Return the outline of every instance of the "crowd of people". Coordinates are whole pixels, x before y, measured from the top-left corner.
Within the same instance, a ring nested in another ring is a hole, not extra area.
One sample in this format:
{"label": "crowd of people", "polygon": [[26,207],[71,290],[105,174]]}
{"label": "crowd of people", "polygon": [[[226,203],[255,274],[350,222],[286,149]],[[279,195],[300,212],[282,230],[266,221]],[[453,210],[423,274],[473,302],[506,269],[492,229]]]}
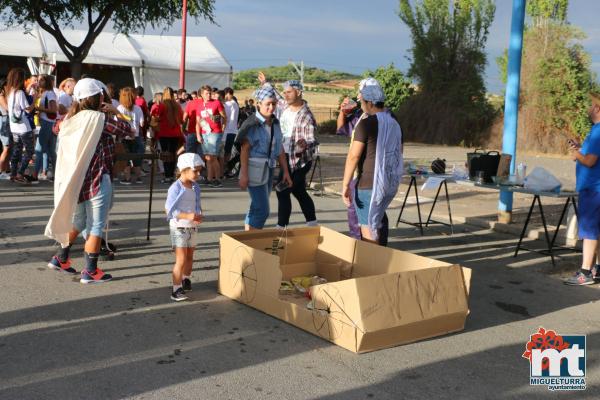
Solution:
{"label": "crowd of people", "polygon": [[[47,75],[25,79],[25,70],[17,68],[10,71],[0,93],[1,126],[3,151],[0,166],[3,178],[19,184],[30,185],[43,179],[54,180],[54,208],[44,234],[60,243],[60,249],[50,260],[48,267],[73,274],[79,273],[71,264],[70,250],[73,243],[80,234],[84,237],[84,268],[81,272],[80,283],[101,283],[113,278],[98,267],[102,238],[113,202],[114,182],[129,185],[143,182],[143,164],[139,157],[116,169],[115,157],[116,153],[142,154],[150,147],[160,151],[164,176],[162,182],[169,185],[165,207],[175,259],[171,297],[175,301],[186,300],[185,292],[191,290],[191,273],[198,225],[202,222],[201,185],[220,188],[225,177],[238,177],[240,188],[249,193],[249,205],[244,222],[245,230],[263,229],[270,214],[269,199],[274,187],[278,202],[276,229],[287,229],[292,211],[292,196],[297,200],[308,226],[318,226],[315,205],[306,188],[306,175],[311,169],[318,146],[315,119],[303,95],[303,84],[295,80],[285,82],[281,93],[261,72],[253,99],[240,106],[231,87],[222,90],[206,85],[191,93],[167,87],[146,103],[143,87],[124,87],[119,90],[111,83],[105,84],[88,76],[77,81],[68,77],[55,89],[53,78]],[[402,171],[402,143],[400,126],[385,108],[383,90],[373,78],[361,81],[358,97],[360,104],[346,99],[342,105],[343,115],[339,128],[348,131],[352,139],[344,176],[344,201],[348,209],[350,230],[354,237],[385,245],[387,241],[387,219],[385,211],[397,189]],[[29,173],[32,158],[35,166]]]}

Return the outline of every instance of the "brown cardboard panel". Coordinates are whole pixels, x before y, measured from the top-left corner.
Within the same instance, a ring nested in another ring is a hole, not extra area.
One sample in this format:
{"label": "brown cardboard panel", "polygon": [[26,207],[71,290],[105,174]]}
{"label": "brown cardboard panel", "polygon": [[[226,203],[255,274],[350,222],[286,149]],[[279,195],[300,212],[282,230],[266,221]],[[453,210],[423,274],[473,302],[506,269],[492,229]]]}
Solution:
{"label": "brown cardboard panel", "polygon": [[442,316],[432,319],[420,321],[407,325],[366,333],[359,338],[358,353],[363,353],[415,342],[421,340],[456,332],[464,330],[466,315],[462,313],[455,313]]}
{"label": "brown cardboard panel", "polygon": [[354,260],[354,256],[356,240],[340,233],[325,227],[321,227],[317,253],[316,258],[316,263],[327,263],[332,264],[340,262],[344,262],[351,265]]}
{"label": "brown cardboard panel", "polygon": [[399,250],[379,246],[374,244],[361,241],[357,241],[354,259],[354,276],[369,276],[389,273],[423,269],[441,266],[449,266],[450,264],[430,258]]}
{"label": "brown cardboard panel", "polygon": [[224,294],[248,304],[253,302],[257,292],[261,292],[271,296],[277,297],[281,281],[281,274],[278,257],[250,247],[223,234],[220,241],[221,247],[221,264],[219,274],[219,290]]}
{"label": "brown cardboard panel", "polygon": [[317,268],[315,261],[308,262],[292,264],[279,265],[282,273],[282,280],[286,280],[288,281],[293,278],[303,276],[312,276],[317,275]]}

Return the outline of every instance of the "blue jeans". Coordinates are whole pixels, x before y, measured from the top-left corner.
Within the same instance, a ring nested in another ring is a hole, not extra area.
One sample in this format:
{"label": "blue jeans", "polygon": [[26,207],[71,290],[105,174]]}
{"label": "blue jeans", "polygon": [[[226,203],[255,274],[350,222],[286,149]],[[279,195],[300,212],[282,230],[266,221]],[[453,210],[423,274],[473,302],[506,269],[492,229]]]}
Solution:
{"label": "blue jeans", "polygon": [[269,215],[270,211],[269,198],[272,188],[273,169],[271,168],[269,173],[269,177],[267,181],[264,185],[252,187],[248,187],[248,191],[251,199],[250,206],[245,219],[245,224],[257,229],[262,229]]}
{"label": "blue jeans", "polygon": [[13,145],[11,159],[11,176],[14,177],[18,174],[23,175],[29,164],[34,152],[34,135],[32,131],[19,134],[13,133]]}
{"label": "blue jeans", "polygon": [[52,170],[55,168],[56,160],[56,138],[52,131],[52,129],[54,122],[47,121],[43,119],[40,119],[41,126],[38,137],[35,149],[35,170],[37,174],[43,170],[47,172],[50,163]]}
{"label": "blue jeans", "polygon": [[105,226],[112,201],[112,184],[109,174],[103,174],[98,193],[90,199],[78,204],[73,219],[73,225],[74,229],[81,233],[86,238],[93,235],[101,238]]}

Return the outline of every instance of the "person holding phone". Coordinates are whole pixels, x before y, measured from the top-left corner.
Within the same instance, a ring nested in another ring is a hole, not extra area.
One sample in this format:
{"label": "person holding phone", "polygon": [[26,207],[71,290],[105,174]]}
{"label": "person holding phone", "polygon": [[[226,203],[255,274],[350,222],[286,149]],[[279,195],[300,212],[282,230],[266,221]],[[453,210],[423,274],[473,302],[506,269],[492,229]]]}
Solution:
{"label": "person holding phone", "polygon": [[600,250],[599,246],[600,230],[600,164],[598,160],[600,153],[600,93],[591,93],[590,98],[591,104],[588,110],[588,115],[593,125],[581,146],[575,141],[569,138],[570,153],[572,158],[576,163],[576,189],[579,194],[578,199],[578,222],[579,238],[583,240],[583,254],[581,268],[571,277],[566,280],[564,284],[577,286],[594,284],[600,281]]}
{"label": "person holding phone", "polygon": [[80,282],[85,284],[111,281],[112,276],[104,272],[97,266],[103,232],[112,200],[112,173],[114,161],[115,136],[123,137],[134,134],[129,122],[113,117],[119,115],[119,111],[110,103],[105,102],[103,91],[104,84],[91,78],[84,78],[77,82],[74,89],[74,102],[65,120],[61,126],[61,144],[58,149],[55,178],[54,209],[46,228],[45,235],[61,243],[61,249],[49,260],[48,267],[55,270],[71,274],[77,274],[76,270],[71,266],[70,251],[72,244],[81,232],[86,239],[84,249],[85,268],[81,273]]}

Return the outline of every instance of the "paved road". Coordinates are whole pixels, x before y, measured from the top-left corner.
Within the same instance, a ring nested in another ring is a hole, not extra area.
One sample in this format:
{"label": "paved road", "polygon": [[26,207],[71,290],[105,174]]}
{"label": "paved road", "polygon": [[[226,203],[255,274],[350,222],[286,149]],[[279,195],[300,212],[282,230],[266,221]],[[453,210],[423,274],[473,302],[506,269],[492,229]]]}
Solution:
{"label": "paved road", "polygon": [[[45,268],[54,247],[41,235],[52,206],[51,186],[42,184],[39,188],[21,188],[0,181],[0,399],[420,399],[504,399],[559,398],[542,387],[529,387],[529,365],[521,356],[529,336],[540,326],[563,333],[588,334],[587,371],[588,389],[577,398],[594,399],[600,397],[600,318],[596,301],[600,293],[597,288],[569,288],[548,273],[549,259],[527,254],[513,260],[514,237],[460,225],[457,235],[448,236],[442,228],[429,230],[422,238],[411,228],[393,229],[391,246],[474,268],[470,305],[471,312],[464,332],[358,356],[273,318],[222,297],[216,294],[219,233],[239,229],[247,203],[247,195],[232,187],[205,190],[203,203],[206,215],[194,267],[192,301],[177,305],[169,300],[170,269],[173,258],[169,250],[168,227],[161,211],[167,189],[160,186],[154,204],[152,241],[144,241],[147,191],[140,187],[118,187],[111,225],[111,238],[119,247],[118,259],[101,265],[116,277],[113,282],[91,287],[78,284],[73,278]],[[345,231],[345,215],[338,197],[316,199],[320,222],[335,229]],[[81,244],[74,247],[75,267],[82,268]]]}

